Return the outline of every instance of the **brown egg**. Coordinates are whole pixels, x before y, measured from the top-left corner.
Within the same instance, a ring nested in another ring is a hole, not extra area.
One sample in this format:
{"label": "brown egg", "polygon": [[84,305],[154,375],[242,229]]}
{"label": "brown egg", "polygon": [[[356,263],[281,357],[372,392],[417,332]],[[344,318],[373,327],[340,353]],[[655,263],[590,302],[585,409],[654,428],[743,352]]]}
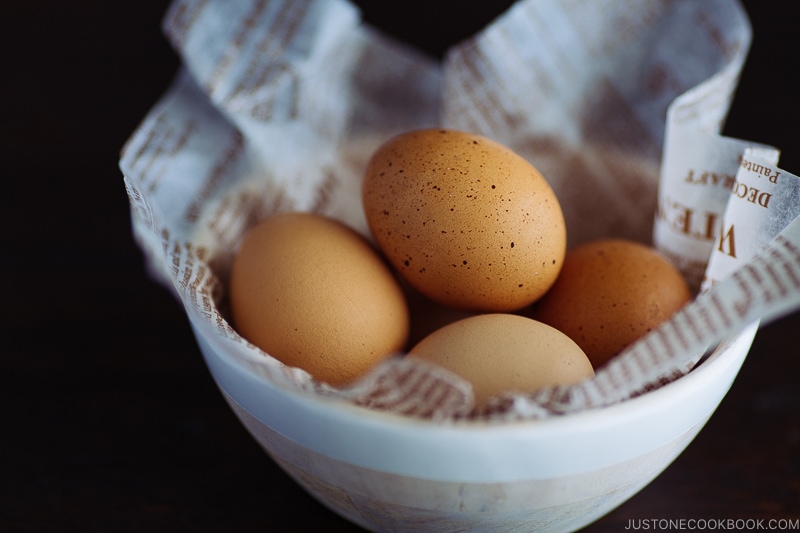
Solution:
{"label": "brown egg", "polygon": [[483,311],[511,311],[527,306],[545,293],[555,280],[562,265],[566,246],[566,231],[561,207],[549,184],[531,164],[508,148],[483,136],[447,129],[429,129],[409,132],[389,140],[374,153],[366,169],[362,192],[366,217],[375,239],[391,263],[412,286],[433,300],[456,308]]}
{"label": "brown egg", "polygon": [[558,279],[550,291],[534,305],[531,316],[560,330],[572,338],[585,352],[596,369],[636,340],[669,318],[691,299],[691,293],[682,275],[670,262],[648,246],[628,240],[605,239],[581,245],[568,253]]}
{"label": "brown egg", "polygon": [[408,309],[399,283],[383,260],[363,237],[339,222],[310,213],[283,213],[266,218],[248,233],[233,262],[230,283],[230,297],[233,325],[242,336],[285,364],[307,370],[315,379],[335,385],[347,383],[362,375],[391,353],[404,349],[409,329]]}
{"label": "brown egg", "polygon": [[484,406],[489,399],[505,393],[531,393],[550,386],[572,384],[595,375],[592,366],[586,356],[574,341],[554,328],[526,317],[512,314],[494,313],[469,317],[450,324],[433,332],[410,350],[409,357],[417,357],[436,364],[462,377],[472,385],[477,406]]}

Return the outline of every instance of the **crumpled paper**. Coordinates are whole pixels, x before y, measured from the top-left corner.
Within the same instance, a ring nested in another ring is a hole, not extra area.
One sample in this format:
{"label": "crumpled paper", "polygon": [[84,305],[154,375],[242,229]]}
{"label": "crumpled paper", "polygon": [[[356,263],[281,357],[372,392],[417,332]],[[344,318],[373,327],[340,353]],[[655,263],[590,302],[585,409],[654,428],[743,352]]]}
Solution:
{"label": "crumpled paper", "polygon": [[[748,245],[737,242],[737,259],[710,275],[704,269],[714,249],[725,240],[725,228],[747,224],[731,201],[749,177],[738,175],[754,159],[781,176],[782,192],[770,191],[772,206],[799,205],[783,198],[796,188],[791,175],[776,168],[779,150],[719,136],[751,40],[750,25],[736,0],[627,2],[560,0],[520,0],[477,35],[451,47],[441,63],[363,23],[357,8],[346,0],[262,1],[175,0],[164,19],[164,32],[182,59],[182,67],[166,94],[157,102],[123,148],[120,164],[130,202],[134,234],[145,254],[150,272],[182,301],[193,328],[212,334],[229,356],[275,384],[309,394],[334,396],[366,407],[443,421],[470,418],[502,420],[555,416],[623,401],[688,373],[707,349],[755,320],[765,320],[798,308],[800,257],[795,252],[800,235],[787,210],[771,210]],[[369,238],[360,200],[360,178],[371,151],[394,134],[433,125],[481,133],[508,146],[530,160],[549,180],[564,210],[570,246],[599,237],[614,236],[652,243],[678,264],[697,288],[704,278],[718,280],[672,320],[621,354],[593,379],[575,386],[499,398],[486,413],[475,412],[469,386],[442,370],[394,356],[353,386],[338,390],[316,382],[303,370],[287,367],[241,338],[227,320],[226,289],[229,265],[246,231],[262,218],[278,211],[306,210],[337,218]],[[710,182],[716,172],[719,189],[699,199],[684,181],[690,170]],[[701,136],[706,147],[691,155],[683,148],[691,136]],[[694,232],[703,236],[703,244],[693,248],[684,241]]]}

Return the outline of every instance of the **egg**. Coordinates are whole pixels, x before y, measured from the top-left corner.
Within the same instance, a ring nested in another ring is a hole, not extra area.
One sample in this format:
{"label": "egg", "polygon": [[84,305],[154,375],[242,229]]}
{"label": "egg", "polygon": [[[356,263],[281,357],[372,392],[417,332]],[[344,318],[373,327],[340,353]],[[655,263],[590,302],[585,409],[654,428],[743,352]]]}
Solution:
{"label": "egg", "polygon": [[585,352],[595,368],[600,367],[625,348],[669,318],[692,298],[690,289],[679,271],[665,258],[649,246],[625,239],[600,239],[580,245],[568,253],[559,277],[549,292],[533,306],[531,316],[560,330],[573,339]]}
{"label": "egg", "polygon": [[369,228],[377,243],[395,269],[417,290],[436,302],[460,309],[488,312],[507,312],[525,307],[543,295],[554,282],[562,265],[566,248],[566,229],[560,204],[549,184],[533,165],[507,147],[480,135],[448,129],[426,129],[407,132],[388,140],[375,151],[366,167],[362,188],[362,200]]}
{"label": "egg", "polygon": [[243,337],[283,363],[306,370],[317,380],[334,385],[346,384],[361,376],[386,357],[405,348],[409,330],[408,308],[398,281],[384,260],[366,239],[344,224],[317,214],[292,212],[273,215],[263,220],[248,232],[233,261],[229,284],[230,307],[233,326]]}
{"label": "egg", "polygon": [[468,317],[449,324],[431,333],[410,350],[408,356],[421,359],[437,365],[461,377],[472,385],[477,406],[482,407],[492,398],[507,393],[531,393],[550,386],[573,384],[593,376],[594,370],[587,357],[576,343],[559,331],[545,324],[517,314],[499,313],[489,313]]}

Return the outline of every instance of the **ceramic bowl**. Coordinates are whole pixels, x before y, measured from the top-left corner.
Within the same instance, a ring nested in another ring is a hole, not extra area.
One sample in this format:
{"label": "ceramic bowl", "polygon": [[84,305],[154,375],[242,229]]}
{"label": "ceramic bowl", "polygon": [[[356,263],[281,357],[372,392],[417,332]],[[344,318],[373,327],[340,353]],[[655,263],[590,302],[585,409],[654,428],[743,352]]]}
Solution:
{"label": "ceramic bowl", "polygon": [[663,387],[614,406],[544,420],[507,423],[461,423],[441,424],[366,409],[335,400],[286,390],[266,380],[231,356],[215,338],[195,329],[196,338],[213,377],[236,415],[262,447],[284,470],[320,502],[351,521],[371,531],[573,531],[583,527],[614,509],[653,480],[681,453],[703,427],[731,386],[752,344],[758,325],[752,325],[719,345],[709,358],[687,375]]}

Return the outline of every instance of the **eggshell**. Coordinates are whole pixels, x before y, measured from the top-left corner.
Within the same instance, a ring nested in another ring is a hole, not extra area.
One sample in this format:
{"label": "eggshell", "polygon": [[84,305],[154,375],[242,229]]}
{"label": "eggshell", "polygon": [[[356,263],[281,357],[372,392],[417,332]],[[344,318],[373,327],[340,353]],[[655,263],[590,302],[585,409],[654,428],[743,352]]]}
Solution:
{"label": "eggshell", "polygon": [[362,375],[386,356],[405,348],[409,327],[408,309],[399,283],[382,258],[362,236],[339,222],[311,213],[282,213],[265,219],[249,231],[233,262],[230,281],[230,303],[234,327],[245,338],[285,364],[307,370],[315,379],[335,385],[347,383]]}
{"label": "eggshell", "polygon": [[633,342],[669,318],[691,299],[690,289],[681,274],[668,260],[646,245],[624,239],[603,239],[581,245],[568,253],[558,279],[549,292],[533,306],[531,316],[560,330],[572,338],[585,352],[597,369]]}
{"label": "eggshell", "polygon": [[462,377],[472,385],[477,406],[483,406],[491,398],[510,392],[531,393],[550,386],[572,384],[593,376],[594,372],[589,360],[577,344],[561,332],[540,322],[516,314],[493,313],[469,317],[452,323],[433,332],[410,350],[409,357],[417,357],[436,364]]}
{"label": "eggshell", "polygon": [[529,162],[508,148],[483,136],[446,129],[428,129],[407,132],[389,140],[374,153],[366,168],[362,190],[366,217],[376,241],[391,263],[412,286],[433,300],[456,308],[483,311],[511,311],[525,307],[545,293],[555,280],[562,265],[566,247],[566,230],[561,207],[548,182]]}

